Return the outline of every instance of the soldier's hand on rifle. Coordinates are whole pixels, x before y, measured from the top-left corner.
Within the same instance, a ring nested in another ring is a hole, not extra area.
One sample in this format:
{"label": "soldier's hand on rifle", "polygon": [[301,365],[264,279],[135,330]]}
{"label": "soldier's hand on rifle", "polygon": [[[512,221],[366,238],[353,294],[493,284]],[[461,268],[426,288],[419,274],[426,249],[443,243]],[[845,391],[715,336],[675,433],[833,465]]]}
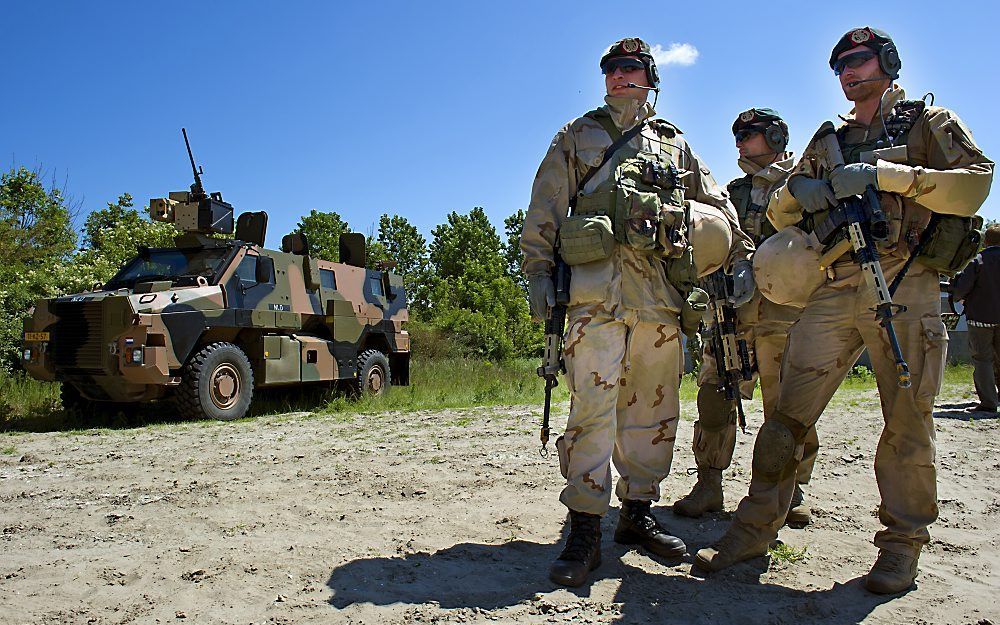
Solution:
{"label": "soldier's hand on rifle", "polygon": [[788,189],[791,194],[802,206],[807,213],[814,213],[830,209],[837,204],[837,197],[827,181],[799,175],[791,178],[788,183]]}
{"label": "soldier's hand on rifle", "polygon": [[533,318],[537,320],[544,320],[547,316],[549,308],[555,306],[555,288],[552,280],[550,276],[546,274],[527,275],[528,282],[529,298],[529,304]]}
{"label": "soldier's hand on rifle", "polygon": [[829,175],[830,183],[837,198],[844,198],[864,193],[867,186],[871,185],[877,189],[877,166],[865,163],[852,163],[835,169]]}
{"label": "soldier's hand on rifle", "polygon": [[733,290],[732,295],[728,298],[730,305],[737,307],[741,306],[752,299],[755,289],[755,284],[753,273],[752,262],[748,260],[740,260],[735,263],[733,271]]}

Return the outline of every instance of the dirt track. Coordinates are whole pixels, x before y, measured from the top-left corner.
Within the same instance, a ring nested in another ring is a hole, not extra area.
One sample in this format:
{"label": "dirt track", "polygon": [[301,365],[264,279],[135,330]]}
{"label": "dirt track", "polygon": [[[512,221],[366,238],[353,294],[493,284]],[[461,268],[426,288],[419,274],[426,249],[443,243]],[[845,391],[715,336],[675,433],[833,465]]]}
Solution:
{"label": "dirt track", "polygon": [[[822,448],[812,487],[815,523],[805,530],[783,529],[780,538],[794,547],[808,546],[808,559],[795,563],[753,561],[707,579],[691,573],[691,560],[664,563],[611,542],[617,508],[604,520],[604,562],[588,585],[570,592],[548,582],[546,568],[558,552],[564,509],[556,502],[560,486],[555,458],[544,460],[537,454],[537,406],[343,417],[287,415],[234,423],[209,422],[90,432],[0,435],[0,618],[0,623],[470,623],[899,623],[1000,624],[1000,541],[999,420],[967,421],[958,411],[970,398],[945,391],[937,415],[941,518],[932,528],[933,541],[922,558],[918,588],[895,600],[865,593],[860,582],[874,556],[877,496],[871,466],[881,421],[875,392],[841,393],[819,424]],[[669,503],[689,487],[691,421],[682,421],[673,473],[664,484],[665,500],[653,510],[694,551],[722,534],[729,514],[691,522],[671,515]],[[746,487],[752,437],[740,437],[734,468],[727,471],[727,509],[731,510]],[[760,425],[758,402],[749,419]]]}

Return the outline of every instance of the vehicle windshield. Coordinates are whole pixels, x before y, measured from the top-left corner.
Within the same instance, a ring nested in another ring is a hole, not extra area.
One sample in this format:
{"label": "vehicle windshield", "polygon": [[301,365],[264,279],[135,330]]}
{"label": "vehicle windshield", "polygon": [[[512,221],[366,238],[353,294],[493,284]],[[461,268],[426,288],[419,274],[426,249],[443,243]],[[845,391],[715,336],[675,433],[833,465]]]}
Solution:
{"label": "vehicle windshield", "polygon": [[223,268],[230,251],[227,247],[220,248],[164,249],[150,249],[131,260],[105,285],[105,289],[133,288],[136,283],[148,281],[169,281],[175,284],[195,284],[199,276],[205,277],[211,284]]}

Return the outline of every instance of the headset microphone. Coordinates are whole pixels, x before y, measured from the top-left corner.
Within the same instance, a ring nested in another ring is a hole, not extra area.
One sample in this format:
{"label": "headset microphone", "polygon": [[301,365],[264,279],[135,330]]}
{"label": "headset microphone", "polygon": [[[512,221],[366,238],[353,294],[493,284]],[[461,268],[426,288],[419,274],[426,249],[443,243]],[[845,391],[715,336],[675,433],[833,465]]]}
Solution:
{"label": "headset microphone", "polygon": [[881,76],[883,77],[879,77],[848,82],[847,85],[848,87],[852,88],[864,83],[880,81],[886,80],[886,76]]}
{"label": "headset microphone", "polygon": [[659,89],[656,87],[641,86],[631,82],[626,85],[629,88],[634,88],[643,89],[649,91],[659,92]]}

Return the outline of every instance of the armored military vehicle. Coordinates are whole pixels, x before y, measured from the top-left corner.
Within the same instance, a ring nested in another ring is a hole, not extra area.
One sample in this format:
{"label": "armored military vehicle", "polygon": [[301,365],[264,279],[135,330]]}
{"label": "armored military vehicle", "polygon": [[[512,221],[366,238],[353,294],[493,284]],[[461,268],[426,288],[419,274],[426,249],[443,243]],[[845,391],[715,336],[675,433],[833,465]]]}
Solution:
{"label": "armored military vehicle", "polygon": [[180,232],[173,248],[142,248],[107,284],[95,286],[94,291],[38,301],[24,326],[23,367],[34,378],[61,382],[66,409],[86,409],[120,403],[171,399],[182,416],[232,420],[246,415],[256,388],[342,380],[361,394],[380,394],[391,384],[409,384],[409,336],[404,326],[409,315],[401,276],[365,268],[365,236],[352,232],[341,236],[339,264],[310,257],[308,243],[300,232],[283,237],[281,252],[264,248],[267,213],[241,213],[234,226],[234,208],[218,193],[206,194],[188,145],[195,181],[189,190],[150,200],[149,211],[154,220],[172,223]]}

